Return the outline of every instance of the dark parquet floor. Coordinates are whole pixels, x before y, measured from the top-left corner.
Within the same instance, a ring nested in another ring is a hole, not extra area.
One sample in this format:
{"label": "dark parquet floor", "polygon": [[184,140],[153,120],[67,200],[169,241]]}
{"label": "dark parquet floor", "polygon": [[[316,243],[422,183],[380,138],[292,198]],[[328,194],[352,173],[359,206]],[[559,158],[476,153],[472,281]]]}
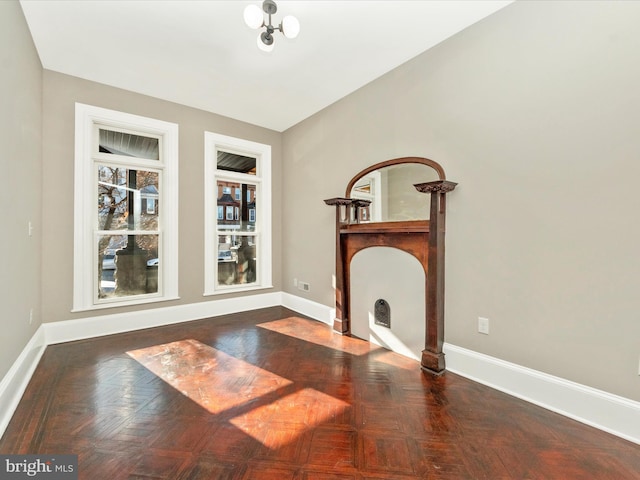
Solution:
{"label": "dark parquet floor", "polygon": [[335,335],[327,325],[303,318],[288,309],[278,307],[48,347],[0,443],[1,453],[77,453],[81,480],[151,479],[348,480],[461,479],[640,479],[640,446],[589,427],[448,372],[439,378],[421,372],[418,363],[358,339]]}

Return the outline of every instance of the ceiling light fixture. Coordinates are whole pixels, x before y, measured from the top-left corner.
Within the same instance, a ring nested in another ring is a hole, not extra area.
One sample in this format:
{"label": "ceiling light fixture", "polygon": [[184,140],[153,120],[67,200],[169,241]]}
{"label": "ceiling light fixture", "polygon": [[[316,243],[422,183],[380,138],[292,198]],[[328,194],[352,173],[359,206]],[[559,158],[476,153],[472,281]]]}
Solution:
{"label": "ceiling light fixture", "polygon": [[[286,37],[291,39],[296,38],[300,30],[300,25],[298,19],[291,15],[285,16],[280,24],[276,28],[272,24],[271,16],[277,12],[277,6],[274,0],[264,0],[262,4],[262,10],[255,4],[248,5],[244,11],[244,19],[246,24],[253,29],[257,29],[265,27],[265,31],[261,32],[258,36],[257,43],[259,49],[268,52],[272,51],[274,46],[274,39],[273,34],[277,29]],[[268,15],[268,23],[264,19],[263,12]]]}

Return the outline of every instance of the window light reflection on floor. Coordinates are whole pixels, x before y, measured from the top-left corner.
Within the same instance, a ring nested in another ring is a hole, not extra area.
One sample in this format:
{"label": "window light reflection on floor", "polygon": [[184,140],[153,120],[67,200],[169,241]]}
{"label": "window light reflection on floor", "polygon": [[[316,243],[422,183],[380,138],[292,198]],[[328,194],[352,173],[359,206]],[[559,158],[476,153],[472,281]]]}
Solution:
{"label": "window light reflection on floor", "polygon": [[330,348],[354,355],[366,355],[379,348],[378,346],[354,337],[344,336],[335,332],[325,324],[312,320],[308,320],[308,325],[303,329],[300,328],[300,323],[302,319],[298,317],[295,317],[262,323],[257,325],[259,327],[296,338],[301,340],[319,345],[325,348]]}
{"label": "window light reflection on floor", "polygon": [[[232,418],[229,422],[267,447],[273,449],[280,448],[293,441],[307,430],[340,417],[351,405],[312,388],[305,388],[277,399],[269,404],[258,407],[242,415]],[[273,423],[280,423],[283,428],[273,429]]]}
{"label": "window light reflection on floor", "polygon": [[291,381],[192,339],[189,339],[127,352],[126,353],[167,383],[214,415],[238,406],[291,384]]}
{"label": "window light reflection on floor", "polygon": [[[184,395],[214,415],[238,409],[239,414],[230,419],[230,423],[268,448],[277,449],[293,441],[308,429],[340,417],[351,405],[312,388],[305,388],[280,396],[279,391],[295,389],[294,382],[192,339],[188,339],[126,352],[128,355]],[[268,428],[275,423],[281,423],[286,427],[275,432]]]}

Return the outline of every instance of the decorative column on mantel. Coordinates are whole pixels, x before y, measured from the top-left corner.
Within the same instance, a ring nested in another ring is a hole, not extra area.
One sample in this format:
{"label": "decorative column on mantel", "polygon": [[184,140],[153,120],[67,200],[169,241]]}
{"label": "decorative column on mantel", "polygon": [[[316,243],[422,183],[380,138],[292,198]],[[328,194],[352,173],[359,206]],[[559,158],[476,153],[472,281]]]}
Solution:
{"label": "decorative column on mantel", "polygon": [[335,331],[344,334],[350,333],[350,326],[348,316],[349,308],[348,310],[349,295],[344,293],[348,291],[349,280],[347,271],[345,271],[343,260],[343,247],[341,238],[341,228],[345,225],[360,223],[360,208],[368,206],[372,201],[366,200],[337,197],[324,200],[327,205],[336,206],[336,214],[335,275],[335,303],[336,309],[333,327]]}
{"label": "decorative column on mantel", "polygon": [[426,284],[426,323],[425,348],[422,352],[421,367],[425,370],[438,374],[444,373],[445,368],[444,354],[442,350],[444,339],[444,283],[445,249],[444,237],[445,233],[446,193],[453,191],[457,184],[446,180],[439,180],[413,185],[420,193],[431,193],[429,229],[427,279]]}

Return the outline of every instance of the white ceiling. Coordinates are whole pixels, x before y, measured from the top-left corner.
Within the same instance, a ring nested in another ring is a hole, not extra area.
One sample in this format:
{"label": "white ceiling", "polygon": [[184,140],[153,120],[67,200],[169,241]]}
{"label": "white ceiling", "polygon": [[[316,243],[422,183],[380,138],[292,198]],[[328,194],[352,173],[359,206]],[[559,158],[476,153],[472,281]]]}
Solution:
{"label": "white ceiling", "polygon": [[243,10],[250,2],[261,6],[261,1],[79,0],[20,0],[21,4],[44,68],[213,112],[278,131],[283,131],[449,37],[505,6],[512,1],[453,0],[333,1],[280,1],[272,22],[277,25],[285,15],[294,14],[301,23],[300,35],[291,41],[276,31],[275,48],[271,53],[261,52],[256,45],[257,31],[249,29],[243,22]]}

